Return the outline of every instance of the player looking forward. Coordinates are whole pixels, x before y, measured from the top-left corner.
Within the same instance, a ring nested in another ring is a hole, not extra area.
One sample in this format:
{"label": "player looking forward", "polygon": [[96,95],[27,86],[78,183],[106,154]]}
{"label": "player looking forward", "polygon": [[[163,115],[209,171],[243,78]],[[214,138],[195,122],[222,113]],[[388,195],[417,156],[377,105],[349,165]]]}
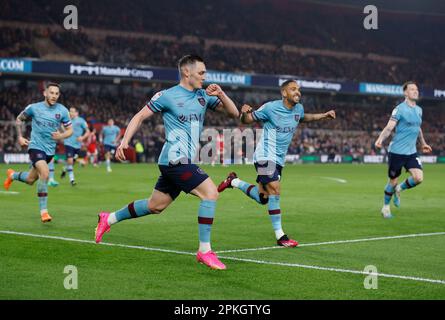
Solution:
{"label": "player looking forward", "polygon": [[[55,153],[56,143],[71,136],[73,132],[71,122],[67,108],[61,104],[57,103],[60,95],[60,86],[55,83],[48,83],[44,92],[44,101],[28,105],[19,115],[16,120],[16,124],[19,144],[23,147],[28,145],[28,151],[32,165],[31,169],[27,172],[15,172],[11,169],[7,169],[7,177],[3,184],[7,191],[14,180],[33,185],[37,180],[37,193],[42,223],[51,221],[52,217],[49,215],[47,206],[48,194],[48,185],[49,169],[48,164],[52,159]],[[29,140],[23,137],[21,128],[23,123],[30,118],[32,122],[31,140]],[[65,131],[62,133],[57,130],[63,124]]]}
{"label": "player looking forward", "polygon": [[[422,152],[427,153],[432,152],[432,148],[425,141],[421,127],[422,121],[422,109],[417,104],[419,97],[419,92],[417,84],[412,81],[408,81],[403,85],[403,89],[405,100],[394,109],[386,126],[380,134],[375,143],[376,148],[381,148],[384,141],[390,136],[391,132],[395,129],[395,133],[389,146],[388,161],[388,175],[389,179],[384,190],[384,204],[381,211],[384,218],[392,218],[390,207],[391,198],[394,196],[393,202],[396,207],[400,207],[400,195],[401,191],[415,187],[423,181],[423,171],[421,163],[417,155],[416,141],[419,137]],[[401,174],[403,166],[411,175],[403,182],[398,185],[398,178]]]}
{"label": "player looking forward", "polygon": [[297,246],[298,242],[288,237],[282,229],[280,199],[280,182],[288,148],[300,122],[308,122],[336,118],[335,111],[331,110],[325,113],[315,114],[305,114],[303,106],[300,102],[301,95],[300,88],[295,80],[287,80],[281,86],[282,99],[268,102],[255,111],[248,105],[243,105],[241,111],[241,121],[245,124],[250,124],[256,121],[263,122],[263,133],[254,153],[254,163],[257,174],[257,186],[241,180],[237,176],[235,172],[230,173],[226,179],[218,186],[218,191],[222,192],[227,188],[238,188],[248,196],[260,204],[268,206],[268,211],[276,237],[278,246],[293,247]]}
{"label": "player looking forward", "polygon": [[79,152],[82,146],[82,142],[90,135],[90,132],[86,121],[81,117],[79,115],[77,108],[71,107],[69,111],[72,123],[73,135],[67,139],[64,140],[65,152],[67,161],[67,165],[62,170],[61,178],[64,178],[68,171],[71,186],[76,186],[73,166],[74,164],[74,159],[76,155],[79,155]]}
{"label": "player looking forward", "polygon": [[115,155],[116,147],[118,142],[121,137],[120,128],[114,124],[114,119],[109,119],[106,126],[103,127],[101,132],[100,139],[104,146],[107,171],[108,172],[112,172],[111,165],[111,157]]}
{"label": "player looking forward", "polygon": [[166,141],[159,157],[158,163],[161,174],[150,198],[136,201],[113,213],[102,212],[99,216],[99,221],[96,231],[96,242],[100,242],[104,233],[109,231],[111,225],[126,219],[136,218],[151,214],[159,214],[169,206],[182,191],[193,194],[201,199],[198,215],[199,233],[199,247],[196,257],[198,262],[203,263],[213,269],[226,269],[225,265],[221,262],[211,248],[210,241],[211,229],[213,222],[218,194],[216,186],[207,174],[191,161],[195,158],[203,126],[204,117],[207,109],[222,111],[234,118],[240,116],[236,106],[218,85],[214,84],[209,85],[206,90],[202,89],[206,74],[206,69],[204,61],[201,57],[194,55],[186,55],[179,60],[180,84],[157,93],[132,119],[127,128],[123,139],[116,153],[116,159],[125,160],[124,150],[128,148],[131,139],[143,121],[157,113],[161,113],[163,118],[166,132]]}

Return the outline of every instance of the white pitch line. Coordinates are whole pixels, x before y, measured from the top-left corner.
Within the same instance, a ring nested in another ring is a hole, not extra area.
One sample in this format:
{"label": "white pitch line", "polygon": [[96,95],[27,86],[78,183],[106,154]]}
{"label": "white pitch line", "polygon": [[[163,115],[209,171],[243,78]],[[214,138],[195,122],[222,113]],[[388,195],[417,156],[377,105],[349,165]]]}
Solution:
{"label": "white pitch line", "polygon": [[166,249],[156,248],[145,247],[111,243],[103,242],[96,244],[96,242],[91,240],[86,240],[56,236],[41,235],[35,234],[18,232],[10,231],[0,231],[0,234],[4,234],[17,235],[32,237],[50,239],[66,241],[70,242],[74,242],[90,244],[110,246],[126,248],[137,249],[149,251],[155,251],[160,252],[180,254],[187,255],[194,255],[197,253],[180,251]]}
{"label": "white pitch line", "polygon": [[408,276],[389,274],[383,273],[371,273],[363,271],[337,268],[317,266],[307,265],[292,263],[287,263],[267,261],[250,259],[240,258],[233,257],[219,256],[219,258],[224,259],[245,262],[249,262],[258,264],[275,265],[290,267],[295,267],[309,269],[321,270],[326,271],[357,274],[368,275],[373,275],[381,277],[400,279],[425,282],[441,284],[445,285],[445,280],[432,279]]}
{"label": "white pitch line", "polygon": [[334,181],[341,183],[347,183],[347,180],[342,179],[338,178],[330,177],[321,177],[321,178]]}
{"label": "white pitch line", "polygon": [[18,195],[19,193],[20,192],[10,191],[0,191],[0,194],[14,195]]}
{"label": "white pitch line", "polygon": [[[223,256],[218,257],[222,259],[260,264],[274,265],[310,269],[334,272],[366,275],[370,275],[372,274],[364,271],[319,266],[290,263],[277,262],[260,260],[249,259]],[[40,235],[36,234],[8,231],[0,231],[0,234],[16,235],[65,241],[89,244],[96,244],[95,241],[55,236]],[[195,252],[189,252],[156,248],[108,243],[100,243],[99,245],[113,246],[117,247],[159,252],[170,253],[185,255],[195,255]],[[432,283],[441,284],[445,285],[445,280],[433,279],[410,276],[399,275],[380,273],[371,273],[375,276],[398,279]]]}
{"label": "white pitch line", "polygon": [[[337,244],[352,243],[363,242],[384,240],[397,239],[409,238],[430,236],[445,235],[445,232],[437,232],[435,233],[429,233],[413,234],[394,236],[378,237],[358,239],[333,241],[313,243],[299,244],[298,247],[312,246],[331,245]],[[238,249],[217,251],[216,253],[223,253],[240,252],[255,251],[268,250],[279,249],[283,249],[286,247],[276,246],[271,247],[264,247],[254,248]]]}

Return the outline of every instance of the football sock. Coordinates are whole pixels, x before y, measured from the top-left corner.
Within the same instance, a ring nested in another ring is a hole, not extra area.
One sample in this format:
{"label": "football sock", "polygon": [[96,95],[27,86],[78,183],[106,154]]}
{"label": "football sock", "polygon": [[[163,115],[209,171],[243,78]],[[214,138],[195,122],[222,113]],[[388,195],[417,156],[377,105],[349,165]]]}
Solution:
{"label": "football sock", "polygon": [[243,192],[249,197],[256,201],[256,202],[261,203],[259,195],[258,187],[254,185],[252,185],[239,179],[240,178],[237,178],[232,180],[232,186],[239,189]]}
{"label": "football sock", "polygon": [[199,251],[205,253],[210,250],[211,227],[212,227],[216,206],[216,200],[202,200],[200,204],[198,215],[199,233],[199,243],[200,241]]}
{"label": "football sock", "polygon": [[47,210],[48,189],[47,181],[45,180],[40,179],[38,180],[37,189],[37,193],[39,200],[39,208],[41,213],[46,212]]}
{"label": "football sock", "polygon": [[405,190],[407,189],[414,188],[417,184],[415,182],[413,177],[411,175],[410,177],[406,179],[403,183],[400,184],[401,190]]}
{"label": "football sock", "polygon": [[138,200],[131,203],[119,210],[110,214],[108,218],[108,224],[110,225],[114,224],[123,220],[141,217],[152,213],[148,208],[148,199],[144,199],[142,200]]}
{"label": "football sock", "polygon": [[389,183],[386,184],[384,191],[384,203],[385,205],[389,205],[393,194],[394,192],[394,187]]}
{"label": "football sock", "polygon": [[280,196],[278,195],[269,195],[268,210],[269,214],[272,224],[273,229],[275,232],[277,239],[278,240],[284,233],[282,229],[281,220],[281,213],[279,199],[280,201]]}
{"label": "football sock", "polygon": [[70,181],[73,181],[74,179],[73,165],[67,165],[67,170],[69,177]]}
{"label": "football sock", "polygon": [[48,163],[49,171],[49,179],[50,181],[54,180],[54,176],[55,166],[54,161],[52,161]]}
{"label": "football sock", "polygon": [[26,183],[29,173],[30,172],[14,172],[13,176],[12,174],[12,179],[18,181]]}

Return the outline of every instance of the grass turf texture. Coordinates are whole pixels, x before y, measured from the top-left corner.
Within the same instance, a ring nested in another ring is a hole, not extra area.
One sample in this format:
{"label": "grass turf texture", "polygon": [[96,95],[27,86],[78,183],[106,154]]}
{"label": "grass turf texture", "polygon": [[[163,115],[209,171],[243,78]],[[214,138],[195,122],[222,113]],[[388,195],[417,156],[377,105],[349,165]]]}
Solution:
{"label": "grass turf texture", "polygon": [[[377,290],[365,290],[363,284],[365,275],[221,259],[229,270],[216,272],[196,263],[194,255],[149,251],[12,235],[0,234],[0,299],[445,299],[445,284],[379,277]],[[386,165],[287,165],[283,172],[281,203],[284,230],[302,244],[318,242],[445,231],[443,184],[445,174],[443,165],[425,165],[425,180],[422,185],[402,193],[402,206],[399,210],[391,206],[395,219],[385,220],[380,215],[386,178]],[[98,211],[116,211],[133,200],[148,198],[159,174],[157,165],[113,165],[113,173],[107,174],[104,167],[75,168],[77,187],[71,187],[68,180],[59,179],[60,166],[56,166],[56,176],[62,185],[49,189],[49,212],[54,218],[50,224],[41,224],[35,188],[15,181],[10,190],[20,194],[0,193],[0,229],[49,236],[57,236],[93,241]],[[445,280],[445,235],[423,237],[257,251],[225,253],[221,256],[363,271],[366,265],[375,265],[380,273]],[[195,253],[198,243],[197,213],[200,199],[183,194],[161,215],[125,221],[114,226],[104,237],[105,242],[182,251]],[[275,240],[267,210],[246,197],[241,191],[230,189],[221,194],[212,231],[212,246],[215,251],[274,246]],[[235,170],[241,179],[252,183],[256,180],[254,166],[203,167],[217,185],[230,171]],[[64,290],[65,265],[75,265],[78,269],[79,289]],[[348,183],[340,183],[325,177],[345,179]],[[27,166],[13,165],[14,170],[26,170]],[[5,172],[8,166],[0,165],[1,172]]]}

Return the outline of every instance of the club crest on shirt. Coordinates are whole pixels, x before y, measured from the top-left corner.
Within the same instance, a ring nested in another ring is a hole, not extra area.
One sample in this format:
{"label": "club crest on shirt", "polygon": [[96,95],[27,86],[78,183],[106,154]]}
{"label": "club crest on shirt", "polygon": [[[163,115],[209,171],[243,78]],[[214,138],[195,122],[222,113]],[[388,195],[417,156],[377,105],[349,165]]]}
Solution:
{"label": "club crest on shirt", "polygon": [[199,99],[198,97],[198,100],[202,107],[203,106],[204,107],[206,102],[204,98],[200,97]]}
{"label": "club crest on shirt", "polygon": [[55,117],[58,121],[61,117],[61,114],[55,114]]}

